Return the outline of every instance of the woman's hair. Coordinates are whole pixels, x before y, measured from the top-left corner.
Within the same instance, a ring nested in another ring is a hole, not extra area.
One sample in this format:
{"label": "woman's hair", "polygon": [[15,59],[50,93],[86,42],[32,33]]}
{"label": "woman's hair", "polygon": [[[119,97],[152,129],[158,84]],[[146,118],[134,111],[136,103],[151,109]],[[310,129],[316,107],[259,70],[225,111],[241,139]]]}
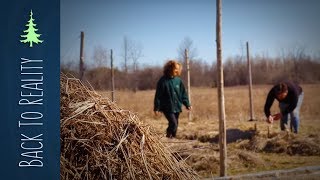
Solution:
{"label": "woman's hair", "polygon": [[177,66],[179,67],[179,72],[178,76],[179,75],[181,74],[182,66],[181,64],[174,60],[169,60],[164,66],[163,70],[163,74],[166,76],[170,77],[174,76],[174,71]]}
{"label": "woman's hair", "polygon": [[276,94],[280,94],[288,91],[288,87],[287,84],[283,83],[280,83],[276,85],[275,88],[275,92]]}

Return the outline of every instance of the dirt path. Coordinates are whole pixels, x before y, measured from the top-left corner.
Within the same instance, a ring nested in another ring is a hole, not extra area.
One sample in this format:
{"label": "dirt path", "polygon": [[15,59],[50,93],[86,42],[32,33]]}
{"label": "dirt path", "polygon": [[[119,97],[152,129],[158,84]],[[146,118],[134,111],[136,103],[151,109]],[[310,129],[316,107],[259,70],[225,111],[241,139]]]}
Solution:
{"label": "dirt path", "polygon": [[264,180],[275,179],[280,180],[291,179],[312,180],[316,180],[320,179],[320,166],[306,166],[308,167],[293,168],[295,169],[285,170],[280,170],[268,171],[256,173],[241,175],[234,176],[220,177],[205,178],[202,180],[213,180],[211,179],[218,180],[245,180],[260,179]]}

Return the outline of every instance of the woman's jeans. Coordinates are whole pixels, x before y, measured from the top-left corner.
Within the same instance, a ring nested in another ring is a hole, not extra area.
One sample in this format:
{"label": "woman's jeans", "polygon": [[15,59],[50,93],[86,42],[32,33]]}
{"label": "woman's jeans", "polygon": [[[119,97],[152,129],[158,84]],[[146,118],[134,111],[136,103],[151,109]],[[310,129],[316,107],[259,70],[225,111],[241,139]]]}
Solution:
{"label": "woman's jeans", "polygon": [[280,123],[280,126],[281,130],[285,130],[287,129],[288,115],[290,115],[290,128],[291,132],[298,133],[300,120],[299,115],[300,110],[304,95],[303,91],[299,96],[298,99],[297,105],[295,109],[290,113],[286,114],[283,114],[283,112],[287,109],[289,105],[284,103],[279,103],[279,105],[282,116]]}
{"label": "woman's jeans", "polygon": [[177,130],[178,126],[178,122],[179,116],[180,113],[170,113],[164,112],[164,114],[166,118],[168,121],[168,127],[166,132],[167,134],[166,136],[170,138],[175,137],[176,137]]}

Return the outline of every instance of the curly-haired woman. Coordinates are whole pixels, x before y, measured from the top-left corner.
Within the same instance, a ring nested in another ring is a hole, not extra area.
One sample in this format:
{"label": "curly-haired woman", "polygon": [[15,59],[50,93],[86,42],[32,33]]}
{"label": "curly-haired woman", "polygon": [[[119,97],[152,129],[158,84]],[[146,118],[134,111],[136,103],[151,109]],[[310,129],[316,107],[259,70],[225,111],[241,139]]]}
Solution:
{"label": "curly-haired woman", "polygon": [[181,64],[173,60],[169,60],[164,66],[163,71],[163,76],[158,80],[154,101],[154,111],[157,116],[161,112],[163,113],[168,121],[168,127],[166,131],[166,137],[171,138],[176,137],[177,130],[178,126],[179,116],[182,111],[182,104],[189,110],[193,109],[189,101],[186,91],[185,87],[180,77],[182,66]]}

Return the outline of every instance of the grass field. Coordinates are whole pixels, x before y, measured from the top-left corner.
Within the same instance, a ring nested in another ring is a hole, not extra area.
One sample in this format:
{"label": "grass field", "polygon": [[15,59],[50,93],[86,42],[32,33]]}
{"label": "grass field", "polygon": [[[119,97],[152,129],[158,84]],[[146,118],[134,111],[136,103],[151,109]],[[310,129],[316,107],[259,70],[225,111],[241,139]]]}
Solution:
{"label": "grass field", "polygon": [[[320,118],[320,84],[302,84],[304,92],[304,100],[301,109],[300,115],[301,121],[300,128],[300,132],[297,136],[292,134],[281,134],[278,121],[271,125],[266,123],[263,111],[266,96],[272,85],[261,85],[253,87],[254,118],[258,121],[248,121],[249,117],[249,108],[248,87],[244,86],[225,88],[225,103],[226,119],[228,146],[228,174],[231,175],[268,170],[293,168],[296,167],[314,165],[320,165],[320,126],[319,122]],[[137,113],[142,122],[149,125],[161,138],[163,142],[179,155],[203,177],[217,176],[219,173],[219,150],[217,139],[219,123],[217,101],[217,89],[213,88],[191,88],[192,120],[188,120],[188,114],[184,107],[180,118],[177,139],[168,139],[164,137],[167,126],[167,121],[163,115],[159,117],[155,117],[153,113],[153,101],[155,90],[133,92],[129,91],[117,91],[115,95],[117,104],[122,108]],[[259,132],[259,137],[264,137],[261,141],[270,139],[267,135],[268,126],[270,129],[270,133],[279,135],[286,146],[279,150],[280,145],[272,147],[276,150],[266,151],[255,151],[246,149],[244,144],[248,143],[253,138],[252,134]],[[275,101],[270,112],[278,113],[278,102]],[[295,153],[300,149],[302,151],[307,148],[313,153]],[[110,98],[110,92],[104,91],[99,93]],[[297,142],[310,141],[312,143],[305,145]],[[294,153],[289,153],[285,150],[293,150],[295,146],[296,148]],[[257,131],[252,132],[256,125]],[[289,139],[294,145],[289,144]]]}

